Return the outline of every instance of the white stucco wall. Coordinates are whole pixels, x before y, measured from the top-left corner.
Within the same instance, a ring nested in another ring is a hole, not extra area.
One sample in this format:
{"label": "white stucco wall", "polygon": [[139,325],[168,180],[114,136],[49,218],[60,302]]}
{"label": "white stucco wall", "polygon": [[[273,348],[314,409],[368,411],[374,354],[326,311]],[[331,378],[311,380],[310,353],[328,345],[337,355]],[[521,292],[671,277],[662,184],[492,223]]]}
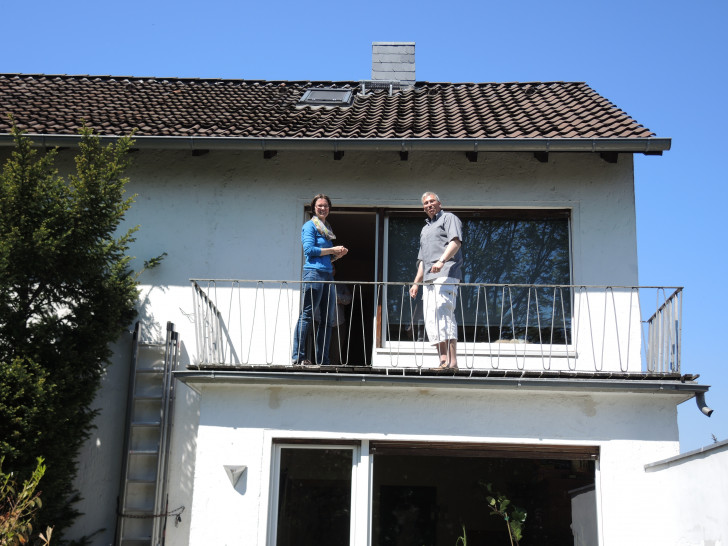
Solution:
{"label": "white stucco wall", "polygon": [[300,279],[300,226],[304,219],[303,208],[318,191],[330,194],[335,206],[390,207],[410,207],[420,211],[419,197],[425,187],[438,191],[445,207],[573,208],[573,283],[599,285],[634,285],[637,281],[635,221],[631,155],[622,154],[617,164],[606,163],[595,154],[552,154],[549,164],[537,162],[530,153],[485,154],[478,163],[470,163],[460,153],[410,154],[410,161],[400,161],[398,155],[348,152],[341,161],[334,161],[329,153],[284,152],[266,161],[259,152],[213,153],[193,158],[188,152],[162,152],[140,151],[135,158],[129,190],[137,194],[137,201],[128,215],[128,224],[142,226],[132,251],[141,259],[167,251],[168,258],[149,284],[186,285],[188,277],[268,279]]}
{"label": "white stucco wall", "polygon": [[658,514],[655,519],[647,522],[652,543],[678,546],[718,546],[728,544],[728,441],[724,441],[665,461],[656,461],[645,469],[652,493],[649,503]]}
{"label": "white stucco wall", "polygon": [[[300,227],[304,220],[303,208],[314,194],[323,191],[331,195],[335,207],[408,207],[418,211],[423,187],[438,190],[446,208],[555,208],[572,210],[572,267],[574,284],[621,286],[637,285],[636,239],[631,155],[622,155],[618,164],[608,164],[595,154],[553,154],[548,165],[537,162],[531,154],[487,154],[477,163],[470,163],[459,153],[411,155],[409,161],[400,161],[398,154],[347,153],[342,161],[334,161],[329,153],[282,152],[272,160],[264,160],[259,152],[231,153],[214,152],[196,158],[185,152],[141,152],[136,156],[129,190],[137,194],[137,202],[128,215],[129,224],[142,226],[132,251],[140,260],[168,252],[161,267],[143,275],[143,317],[151,329],[163,332],[166,320],[174,321],[193,358],[192,302],[189,278],[299,280],[301,270]],[[620,338],[621,368],[639,371],[639,320],[631,295],[617,291],[615,299],[606,299],[601,291],[591,295],[588,309],[583,294],[576,294],[575,317],[580,318],[578,369],[592,371],[596,368],[621,369],[614,340]],[[535,349],[500,345],[481,355],[505,354],[524,350],[536,357],[527,362],[541,368],[541,352]],[[287,364],[290,351],[288,333],[276,337],[274,363]],[[554,351],[552,369],[574,369],[574,352]],[[621,319],[628,318],[631,305],[635,314],[633,322],[622,320],[618,330],[610,323],[602,330],[598,321],[614,316],[613,303]],[[280,330],[292,330],[297,314],[279,306]],[[406,365],[415,365],[416,359],[408,358],[417,348],[403,351],[394,349]],[[375,364],[389,366],[390,350],[375,353]],[[263,360],[260,343],[253,348],[254,359]],[[505,366],[522,367],[524,362],[515,360]],[[491,366],[485,356],[475,366]],[[350,248],[348,259],[355,259],[357,248]],[[246,302],[259,296],[249,289]],[[240,336],[245,344],[250,337],[246,329]],[[631,337],[626,333],[628,323],[633,330]],[[222,295],[219,304],[228,303]]]}
{"label": "white stucco wall", "polygon": [[121,476],[121,454],[123,450],[124,434],[124,421],[129,369],[124,363],[131,361],[131,333],[124,333],[113,347],[118,363],[108,367],[103,378],[103,387],[93,406],[100,411],[94,422],[95,427],[80,453],[78,475],[76,481],[82,497],[77,506],[82,515],[68,531],[68,536],[83,536],[98,532],[94,544],[112,544],[116,519],[116,494],[118,490]]}
{"label": "white stucco wall", "polygon": [[[137,195],[126,224],[141,226],[131,250],[139,269],[144,259],[168,253],[160,268],[142,274],[140,314],[146,340],[162,340],[167,320],[175,323],[182,342],[182,367],[191,362],[196,353],[190,278],[300,279],[300,227],[304,219],[303,208],[318,191],[331,195],[335,206],[420,208],[419,197],[425,189],[437,191],[446,207],[570,208],[572,212],[572,283],[598,285],[636,285],[637,273],[632,157],[622,153],[617,164],[606,163],[595,154],[551,154],[549,164],[537,162],[530,153],[481,154],[477,163],[468,162],[462,153],[411,153],[407,162],[394,153],[347,152],[342,161],[334,161],[330,153],[281,152],[272,160],[264,160],[260,152],[214,152],[194,157],[187,151],[140,151],[135,154],[128,191]],[[246,431],[254,437],[253,448],[234,439],[244,432],[225,426],[232,413],[215,425],[209,409],[197,435],[198,397],[186,387],[179,387],[173,438],[170,508],[183,503],[189,510],[193,489],[196,509],[218,508],[207,487],[231,489],[220,466],[207,460],[217,450],[233,462],[251,449],[261,458],[260,432]],[[93,542],[100,545],[112,542],[120,453],[114,447],[120,443],[129,355],[120,349],[99,397],[103,422],[87,446],[78,483],[88,501],[82,508],[88,513],[75,528],[79,535],[106,528]],[[570,418],[572,412],[541,398],[539,411],[561,425],[549,435],[555,440],[583,441],[594,436],[593,428]],[[605,452],[615,449],[615,456],[635,448],[631,440],[620,448],[621,426],[634,426],[619,407],[614,407],[623,421],[603,418]],[[673,414],[669,417],[657,442],[646,441],[651,456],[671,456],[678,448]],[[480,436],[477,430],[460,431],[460,438],[503,438],[503,431]],[[400,434],[417,435],[417,419],[404,419]],[[522,441],[543,437],[537,426],[519,431]],[[169,531],[183,536],[190,521],[186,511],[181,525]],[[232,506],[248,505],[252,496],[235,494]],[[248,486],[257,488],[255,471],[248,471]],[[96,491],[101,479],[108,481],[108,488],[91,495],[86,491]],[[104,461],[99,465],[86,463],[90,460]],[[415,402],[408,414],[417,413]]]}
{"label": "white stucco wall", "polygon": [[[182,530],[168,529],[168,544],[236,544],[265,545],[269,510],[269,482],[271,474],[271,443],[274,438],[291,438],[430,441],[584,445],[599,446],[601,451],[596,480],[602,544],[648,544],[644,521],[651,516],[645,463],[677,454],[679,448],[675,420],[675,401],[669,396],[650,397],[621,394],[585,394],[570,392],[511,392],[485,389],[413,388],[369,386],[338,386],[333,383],[319,386],[252,385],[202,386],[195,475],[195,490],[191,505],[191,524],[189,538]],[[224,472],[224,465],[247,465],[247,472],[234,489]],[[367,505],[367,488],[357,493],[357,510]],[[354,544],[365,545],[366,532],[360,532]],[[180,496],[169,502],[175,505],[188,502]]]}

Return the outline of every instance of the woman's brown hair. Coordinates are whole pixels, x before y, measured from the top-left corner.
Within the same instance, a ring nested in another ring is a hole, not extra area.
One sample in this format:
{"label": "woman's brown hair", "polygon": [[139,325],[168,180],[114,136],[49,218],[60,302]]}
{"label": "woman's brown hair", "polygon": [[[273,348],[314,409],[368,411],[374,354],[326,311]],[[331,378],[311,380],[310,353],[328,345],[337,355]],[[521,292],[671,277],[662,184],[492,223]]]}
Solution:
{"label": "woman's brown hair", "polygon": [[329,197],[326,195],[321,193],[319,194],[318,194],[312,199],[310,207],[311,207],[311,213],[315,215],[315,208],[316,202],[320,199],[324,199],[328,202],[329,208],[331,208],[331,201]]}

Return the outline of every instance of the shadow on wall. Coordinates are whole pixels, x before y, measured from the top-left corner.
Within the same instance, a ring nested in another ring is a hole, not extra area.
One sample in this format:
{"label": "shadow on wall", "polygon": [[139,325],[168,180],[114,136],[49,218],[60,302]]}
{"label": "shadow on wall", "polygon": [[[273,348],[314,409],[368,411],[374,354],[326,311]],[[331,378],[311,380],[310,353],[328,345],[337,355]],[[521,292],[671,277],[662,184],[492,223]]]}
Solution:
{"label": "shadow on wall", "polygon": [[[174,464],[170,464],[169,486],[168,490],[169,496],[168,512],[172,512],[180,515],[168,521],[167,529],[168,537],[174,540],[175,535],[181,544],[184,536],[189,536],[197,444],[200,411],[199,406],[199,395],[190,388],[180,382],[176,382],[177,396],[175,423],[176,427],[171,454],[174,454]],[[236,488],[239,492],[244,483],[242,478]]]}
{"label": "shadow on wall", "polygon": [[138,314],[137,320],[144,326],[141,330],[140,342],[149,343],[163,343],[166,338],[166,322],[163,324],[156,320],[152,312],[152,305],[150,299],[151,293],[155,290],[159,290],[163,293],[168,292],[168,286],[153,286],[148,287],[145,291],[141,291],[137,308]]}

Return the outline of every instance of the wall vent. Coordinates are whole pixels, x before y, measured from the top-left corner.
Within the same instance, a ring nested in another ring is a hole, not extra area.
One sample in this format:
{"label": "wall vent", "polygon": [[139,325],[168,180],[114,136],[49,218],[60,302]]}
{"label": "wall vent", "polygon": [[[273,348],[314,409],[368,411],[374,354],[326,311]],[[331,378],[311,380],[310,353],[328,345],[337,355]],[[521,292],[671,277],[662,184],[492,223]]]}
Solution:
{"label": "wall vent", "polygon": [[365,80],[360,82],[360,94],[366,95],[368,91],[383,89],[387,90],[390,96],[394,93],[392,92],[411,87],[411,85],[395,80]]}

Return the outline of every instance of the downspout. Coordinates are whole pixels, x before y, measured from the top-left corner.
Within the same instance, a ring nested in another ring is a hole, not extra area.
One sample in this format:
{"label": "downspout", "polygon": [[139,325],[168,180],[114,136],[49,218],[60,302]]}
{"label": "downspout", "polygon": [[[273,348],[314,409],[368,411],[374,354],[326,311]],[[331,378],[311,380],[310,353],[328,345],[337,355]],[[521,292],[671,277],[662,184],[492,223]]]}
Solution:
{"label": "downspout", "polygon": [[706,403],[705,397],[705,393],[701,392],[700,393],[696,393],[695,397],[696,403],[701,412],[708,417],[710,417],[714,410],[708,407]]}

